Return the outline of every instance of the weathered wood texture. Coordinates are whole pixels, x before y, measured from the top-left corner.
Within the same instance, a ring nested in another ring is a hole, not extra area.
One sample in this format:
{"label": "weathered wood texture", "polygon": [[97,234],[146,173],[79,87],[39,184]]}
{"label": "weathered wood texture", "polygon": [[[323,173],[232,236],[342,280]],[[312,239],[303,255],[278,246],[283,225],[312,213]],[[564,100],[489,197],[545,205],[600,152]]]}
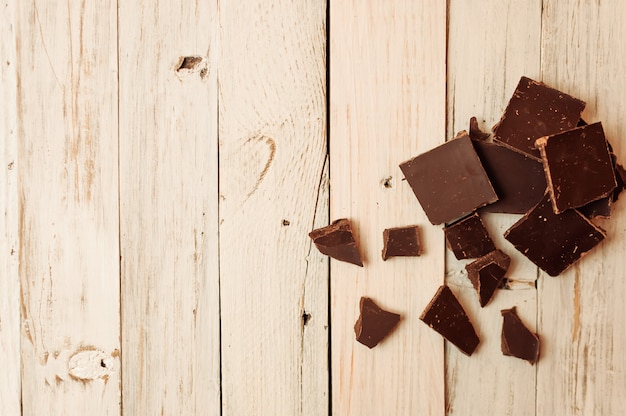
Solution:
{"label": "weathered wood texture", "polygon": [[307,234],[312,228],[328,224],[328,197],[326,155],[326,102],[325,97],[326,3],[322,0],[296,1],[220,1],[219,113],[220,157],[220,267],[222,346],[222,387],[224,415],[320,415],[328,412],[328,262],[312,246]]}
{"label": "weathered wood texture", "polygon": [[[365,261],[365,268],[338,262],[331,262],[332,412],[336,415],[358,415],[407,414],[440,415],[444,413],[443,343],[441,337],[418,320],[420,314],[443,281],[444,267],[444,248],[442,231],[428,222],[398,167],[400,163],[443,142],[445,138],[446,18],[446,2],[390,2],[382,0],[362,1],[330,2],[330,107],[331,219],[349,217],[353,222]],[[360,296],[370,296],[382,307],[402,314],[402,319],[395,331],[372,351],[355,341],[353,326],[358,317]],[[420,224],[426,252],[419,258],[393,258],[384,263],[381,257],[383,228]]]}
{"label": "weathered wood texture", "polygon": [[[539,280],[539,330],[543,335],[542,360],[538,363],[537,398],[537,414],[598,415],[611,415],[623,413],[626,407],[626,356],[623,352],[626,341],[626,326],[623,319],[626,314],[626,281],[624,277],[624,254],[626,250],[625,226],[626,222],[625,201],[621,200],[614,207],[612,218],[599,224],[607,231],[608,237],[596,250],[588,254],[579,264],[557,279],[542,274]],[[616,0],[599,2],[557,1],[545,3],[542,22],[542,76],[545,81],[586,101],[588,105],[582,116],[589,122],[601,121],[608,139],[612,144],[619,161],[626,162],[626,125],[624,121],[626,110],[626,80],[622,74],[626,65],[626,3]]]}
{"label": "weathered wood texture", "polygon": [[174,415],[219,414],[220,405],[219,356],[219,311],[217,151],[217,1],[193,2],[134,1],[120,1],[119,15],[120,101],[120,183],[123,377],[123,410],[126,415]]}
{"label": "weathered wood texture", "polygon": [[119,280],[117,172],[117,33],[116,2],[106,0],[97,2],[70,2],[16,1],[17,83],[17,109],[19,221],[19,271],[21,286],[22,335],[21,339],[23,404],[23,415],[56,415],[69,414],[114,415],[120,412]]}
{"label": "weathered wood texture", "polygon": [[20,290],[18,270],[19,247],[18,226],[17,177],[17,151],[16,70],[15,31],[14,21],[15,13],[15,2],[9,1],[4,5],[0,15],[0,164],[0,369],[0,411],[5,416],[21,416],[20,347]]}

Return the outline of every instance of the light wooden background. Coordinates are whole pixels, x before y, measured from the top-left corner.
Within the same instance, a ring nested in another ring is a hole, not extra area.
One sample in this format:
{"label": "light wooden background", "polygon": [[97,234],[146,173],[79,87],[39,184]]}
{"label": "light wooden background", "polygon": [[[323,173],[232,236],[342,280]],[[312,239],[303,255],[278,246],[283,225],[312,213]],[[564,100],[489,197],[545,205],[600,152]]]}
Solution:
{"label": "light wooden background", "polygon": [[[610,221],[601,222],[610,237],[561,278],[547,277],[519,255],[514,256],[511,290],[500,291],[492,304],[481,310],[459,262],[445,252],[441,229],[428,223],[397,165],[465,129],[474,114],[486,129],[498,120],[521,74],[543,81],[587,100],[586,121],[602,121],[619,159],[626,163],[626,3],[620,0],[328,0],[214,0],[194,1],[120,0],[4,0],[0,5],[0,415],[372,415],[619,415],[626,409],[626,275],[626,206],[620,200]],[[470,359],[449,346],[417,319],[435,290],[445,279],[472,315],[483,343]],[[306,233],[339,217],[352,217],[367,261],[364,269],[328,261],[312,247]],[[542,338],[541,361],[535,366],[500,354],[501,309],[514,306]],[[404,317],[393,335],[372,351],[354,342],[353,326],[363,294]],[[427,251],[421,258],[380,260],[382,228],[420,223]],[[493,235],[500,235],[518,217],[501,215],[486,218]],[[512,255],[513,248],[499,237],[499,246]]]}

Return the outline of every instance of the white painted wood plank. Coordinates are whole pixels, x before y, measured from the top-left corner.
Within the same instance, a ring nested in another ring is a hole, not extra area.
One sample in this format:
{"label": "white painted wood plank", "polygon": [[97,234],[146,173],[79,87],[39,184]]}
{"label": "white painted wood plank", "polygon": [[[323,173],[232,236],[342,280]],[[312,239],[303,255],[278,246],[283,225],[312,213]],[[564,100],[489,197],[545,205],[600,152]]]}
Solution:
{"label": "white painted wood plank", "polygon": [[[538,80],[540,75],[541,0],[534,0],[530,2],[508,1],[497,2],[485,1],[454,0],[449,3],[448,76],[448,139],[461,130],[469,130],[469,117],[476,116],[482,129],[487,132],[498,122],[521,76],[525,75]],[[450,344],[446,343],[446,408],[449,415],[532,415],[535,409],[535,368],[524,361],[502,355],[500,346],[502,323],[501,310],[515,306],[524,322],[532,328],[536,324],[536,293],[534,282],[537,276],[537,268],[503,238],[503,233],[521,216],[509,214],[485,214],[483,218],[495,243],[512,258],[508,278],[520,283],[512,286],[520,290],[498,291],[491,303],[484,308],[480,308],[477,297],[464,268],[468,261],[458,261],[448,249],[446,256],[446,276],[448,284],[453,285],[479,333],[481,344],[472,357],[467,357]]]}
{"label": "white painted wood plank", "polygon": [[219,414],[220,403],[219,364],[219,309],[217,183],[217,1],[194,2],[132,1],[119,1],[120,113],[120,165],[123,345],[123,410],[125,415],[182,415]]}
{"label": "white painted wood plank", "polygon": [[0,369],[0,399],[2,414],[8,416],[21,415],[20,333],[20,288],[18,271],[19,245],[18,231],[17,152],[16,70],[15,31],[15,3],[9,0],[0,12],[0,136],[2,141],[0,147]]}
{"label": "white painted wood plank", "polygon": [[[328,261],[316,251],[307,235],[313,228],[328,224],[328,197],[326,155],[326,73],[325,58],[326,36],[326,2],[322,0],[298,1],[276,0],[220,1],[220,48],[219,71],[220,107],[220,269],[222,334],[223,414],[227,416],[250,415],[320,415],[328,413]],[[304,313],[311,316],[305,325],[303,318]]]}
{"label": "white painted wood plank", "polygon": [[18,151],[19,233],[19,271],[21,282],[23,415],[58,415],[67,414],[116,415],[120,414],[119,275],[117,173],[117,99],[116,2],[106,1],[95,2],[16,1]]}
{"label": "white painted wood plank", "polygon": [[[445,141],[446,24],[446,2],[355,0],[330,2],[330,105],[331,219],[347,217],[353,221],[365,260],[365,268],[339,262],[331,261],[332,413],[336,415],[439,415],[444,413],[444,359],[442,338],[418,319],[444,278],[444,244],[441,229],[429,223],[399,168],[399,164]],[[372,350],[356,342],[353,326],[358,317],[360,296],[371,296],[381,307],[402,314],[402,320],[390,336]],[[383,228],[420,224],[426,253],[417,258],[393,258],[384,263],[381,257]],[[391,187],[381,186],[385,178],[390,178]]]}
{"label": "white painted wood plank", "polygon": [[[626,343],[626,326],[623,321],[626,311],[626,281],[624,277],[626,242],[624,236],[626,217],[624,201],[620,200],[614,207],[612,218],[599,224],[607,231],[608,237],[598,248],[588,254],[573,268],[558,278],[542,275],[539,281],[539,329],[545,340],[538,369],[538,391],[537,414],[598,415],[621,414],[626,408],[626,357],[621,350]],[[623,117],[626,111],[626,79],[620,74],[626,66],[626,3],[618,0],[598,2],[563,1],[546,3],[543,18],[542,47],[542,72],[544,81],[586,101],[588,106],[582,116],[589,122],[602,121],[605,132],[621,163],[626,162],[626,127]]]}

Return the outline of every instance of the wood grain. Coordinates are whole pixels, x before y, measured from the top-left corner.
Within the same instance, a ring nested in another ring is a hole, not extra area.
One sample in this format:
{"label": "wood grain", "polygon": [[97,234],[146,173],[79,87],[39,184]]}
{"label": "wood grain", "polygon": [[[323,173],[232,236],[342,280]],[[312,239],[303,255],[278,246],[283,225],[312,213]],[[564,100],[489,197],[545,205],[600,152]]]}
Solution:
{"label": "wood grain", "polygon": [[17,159],[17,122],[16,99],[17,82],[16,63],[15,2],[9,0],[0,13],[0,107],[0,136],[2,140],[0,147],[0,369],[0,399],[2,414],[8,416],[21,416],[20,331],[20,284],[18,272],[19,247],[18,226]]}
{"label": "wood grain", "polygon": [[22,334],[21,338],[23,415],[56,415],[69,414],[114,415],[120,412],[119,276],[117,172],[117,39],[116,2],[106,1],[96,2],[77,1],[65,4],[40,1],[16,1],[17,79],[17,108],[19,223],[19,272],[21,283]]}
{"label": "wood grain", "polygon": [[[626,282],[623,277],[626,242],[624,236],[626,216],[624,201],[620,200],[614,207],[611,220],[598,222],[607,231],[608,239],[558,279],[543,274],[539,281],[539,331],[544,334],[543,355],[538,367],[537,400],[537,414],[598,415],[621,414],[626,408],[626,357],[621,350],[626,343],[626,326],[623,321],[626,311]],[[589,122],[601,121],[620,163],[626,161],[626,127],[623,116],[626,111],[626,80],[620,74],[626,66],[626,4],[620,1],[587,2],[561,1],[547,3],[543,14],[542,49],[542,72],[544,81],[586,101],[588,106],[582,116]]]}
{"label": "wood grain", "polygon": [[[535,368],[524,361],[502,355],[500,345],[502,322],[500,310],[515,306],[524,322],[534,329],[536,318],[536,292],[534,283],[537,276],[537,268],[503,238],[503,233],[521,216],[509,214],[485,214],[483,218],[495,244],[513,258],[508,275],[513,290],[498,291],[492,302],[484,308],[480,308],[475,290],[469,281],[464,266],[469,261],[458,261],[448,249],[446,256],[446,281],[452,286],[474,323],[481,339],[481,345],[471,357],[466,356],[453,346],[446,342],[446,407],[449,415],[529,415],[535,412]],[[508,1],[503,2],[456,0],[449,2],[448,61],[448,139],[461,130],[469,130],[469,117],[476,116],[482,129],[487,132],[498,122],[521,76],[525,75],[536,79],[540,77],[541,0],[534,0],[530,2]]]}
{"label": "wood grain", "polygon": [[[347,217],[352,220],[365,260],[365,268],[331,261],[332,380],[332,412],[336,415],[357,415],[408,414],[439,415],[444,413],[443,339],[419,320],[419,316],[443,280],[444,268],[443,234],[439,227],[430,225],[397,165],[445,141],[446,23],[446,2],[385,1],[381,0],[330,2],[330,101],[331,219]],[[372,350],[356,342],[353,326],[357,316],[360,296],[371,296],[381,307],[403,315],[399,325],[389,337]],[[393,258],[384,263],[381,257],[383,228],[420,224],[426,253],[418,258]]]}
{"label": "wood grain", "polygon": [[119,15],[120,97],[120,183],[123,344],[123,410],[126,415],[174,415],[219,414],[220,403],[218,261],[217,216],[217,1],[189,2],[136,1],[120,1]]}
{"label": "wood grain", "polygon": [[328,224],[328,177],[326,161],[326,25],[326,1],[257,0],[244,2],[229,0],[220,2],[219,115],[220,152],[220,255],[223,415],[320,415],[328,412],[328,261],[314,249],[307,235],[313,228]]}

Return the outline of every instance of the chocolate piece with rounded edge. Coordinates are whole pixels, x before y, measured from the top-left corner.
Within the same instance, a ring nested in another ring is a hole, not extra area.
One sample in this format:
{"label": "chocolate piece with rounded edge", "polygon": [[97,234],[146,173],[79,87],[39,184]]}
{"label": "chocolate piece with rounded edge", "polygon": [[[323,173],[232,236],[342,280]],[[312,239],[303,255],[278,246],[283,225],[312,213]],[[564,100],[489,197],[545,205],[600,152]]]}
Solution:
{"label": "chocolate piece with rounded edge", "polygon": [[586,253],[596,246],[606,237],[604,231],[592,223],[575,209],[568,210],[560,214],[554,214],[551,204],[549,195],[547,192],[542,201],[505,232],[504,237],[532,262],[551,276],[557,276],[577,261]]}
{"label": "chocolate piece with rounded edge", "polygon": [[479,128],[477,119],[475,116],[470,118],[469,127],[469,135],[472,140],[483,141],[489,138],[490,134],[483,131]]}
{"label": "chocolate piece with rounded edge", "polygon": [[448,248],[452,251],[457,259],[466,259],[477,258],[487,254],[495,250],[496,248],[485,227],[478,213],[475,213],[443,228]]}
{"label": "chocolate piece with rounded edge", "polygon": [[501,345],[502,353],[507,356],[511,356],[526,360],[533,365],[539,360],[540,342],[538,335],[530,331],[523,323],[516,312],[516,308],[502,310],[503,322],[501,337]]}
{"label": "chocolate piece with rounded edge", "polygon": [[344,218],[335,221],[329,225],[312,231],[308,234],[320,252],[337,260],[354,264],[363,267],[363,263],[355,240],[353,234],[350,221]]}
{"label": "chocolate piece with rounded edge", "polygon": [[467,135],[456,138],[401,164],[400,167],[429,220],[433,225],[449,222],[468,214],[478,208],[497,200],[497,196],[481,163],[473,147],[471,140]]}
{"label": "chocolate piece with rounded edge", "polygon": [[400,315],[382,309],[370,298],[366,297],[362,297],[360,301],[360,315],[354,326],[356,336],[356,340],[371,349],[384,339],[390,333],[400,320]]}
{"label": "chocolate piece with rounded edge", "polygon": [[496,289],[500,287],[509,268],[510,264],[510,257],[500,250],[496,249],[490,253],[466,265],[465,267],[467,271],[469,280],[471,281],[479,296],[479,300],[481,307],[486,306],[494,296]]}
{"label": "chocolate piece with rounded edge", "polygon": [[472,324],[463,308],[448,286],[442,285],[438,290],[420,317],[423,322],[436,331],[462,351],[466,355],[471,356],[480,342]]}
{"label": "chocolate piece with rounded edge", "polygon": [[420,234],[418,225],[412,226],[391,228],[383,230],[383,238],[384,246],[382,252],[382,257],[384,261],[392,257],[400,256],[404,257],[411,256],[420,256],[422,252],[422,248],[420,240]]}
{"label": "chocolate piece with rounded edge", "polygon": [[536,139],[545,136],[574,128],[580,120],[580,116],[585,106],[584,102],[565,93],[549,87],[544,84],[522,76],[513,94],[501,119],[493,128],[494,140],[512,149],[539,159],[540,155],[538,150],[534,148]]}
{"label": "chocolate piece with rounded edge", "polygon": [[614,168],[608,146],[601,123],[594,123],[567,131],[538,139],[536,145],[540,151],[554,211],[560,213],[568,209],[577,208],[612,194],[617,185]]}

